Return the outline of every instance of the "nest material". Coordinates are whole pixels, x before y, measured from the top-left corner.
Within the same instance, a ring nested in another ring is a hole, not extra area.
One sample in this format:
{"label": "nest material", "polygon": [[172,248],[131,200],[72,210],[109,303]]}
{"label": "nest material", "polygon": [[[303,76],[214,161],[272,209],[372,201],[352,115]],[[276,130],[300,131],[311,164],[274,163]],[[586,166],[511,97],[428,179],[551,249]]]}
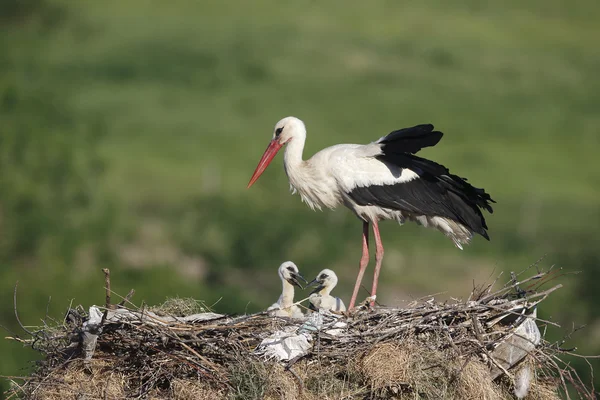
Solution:
{"label": "nest material", "polygon": [[[593,396],[571,369],[562,364],[558,355],[561,349],[544,341],[528,349],[524,360],[502,360],[501,351],[522,324],[533,319],[536,306],[560,285],[542,292],[536,290],[549,274],[541,273],[521,282],[512,281],[496,293],[491,293],[491,286],[475,291],[467,301],[436,302],[432,299],[413,302],[405,308],[363,308],[350,315],[315,314],[308,322],[271,317],[263,313],[236,317],[207,313],[184,317],[159,314],[160,307],[153,312],[142,309],[110,306],[99,316],[99,308],[91,307],[88,313],[81,307],[70,309],[62,325],[52,329],[44,328],[32,333],[34,338],[22,341],[42,352],[45,356],[32,375],[14,383],[7,396],[35,399],[117,399],[121,398],[176,399],[375,399],[395,398],[424,399],[509,399],[528,391],[527,399],[557,400],[570,382],[582,397]],[[263,341],[276,332],[300,332],[311,340],[311,348],[291,360],[267,360],[257,352]],[[525,291],[519,288],[526,282],[531,285]],[[177,310],[183,309],[179,298]]]}

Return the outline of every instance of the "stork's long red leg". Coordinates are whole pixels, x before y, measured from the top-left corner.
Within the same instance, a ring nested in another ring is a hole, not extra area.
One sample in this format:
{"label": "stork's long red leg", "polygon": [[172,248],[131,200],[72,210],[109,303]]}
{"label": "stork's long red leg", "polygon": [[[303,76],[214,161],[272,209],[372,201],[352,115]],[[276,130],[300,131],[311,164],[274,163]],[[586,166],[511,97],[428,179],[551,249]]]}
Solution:
{"label": "stork's long red leg", "polygon": [[369,232],[369,222],[363,222],[362,248],[362,256],[359,264],[360,268],[355,285],[348,309],[350,310],[354,308],[355,303],[360,287],[361,283],[364,273],[369,261],[369,248],[368,244]]}
{"label": "stork's long red leg", "polygon": [[[371,296],[376,296],[377,289],[380,270],[381,269],[382,261],[384,253],[384,249],[382,244],[379,230],[377,221],[373,221],[373,230],[375,239],[376,247],[376,256],[375,254],[376,264],[374,274],[372,290],[371,292]],[[371,301],[371,306],[375,306],[375,301]]]}

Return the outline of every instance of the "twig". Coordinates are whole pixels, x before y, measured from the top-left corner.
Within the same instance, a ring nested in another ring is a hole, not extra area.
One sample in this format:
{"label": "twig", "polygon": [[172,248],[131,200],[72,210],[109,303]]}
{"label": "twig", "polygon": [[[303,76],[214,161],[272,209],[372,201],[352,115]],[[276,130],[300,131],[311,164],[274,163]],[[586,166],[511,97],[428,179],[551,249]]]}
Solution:
{"label": "twig", "polygon": [[105,307],[108,309],[112,309],[111,304],[111,287],[110,274],[110,270],[107,268],[103,268],[102,271],[104,273],[105,281]]}
{"label": "twig", "polygon": [[305,388],[303,380],[300,377],[291,367],[285,369],[288,371],[294,376],[298,383],[300,388],[299,389],[299,394],[302,396],[304,392]]}
{"label": "twig", "polygon": [[540,258],[533,263],[517,274],[517,277],[523,274],[533,267],[536,267],[537,273],[540,274],[541,272],[539,268],[538,268],[540,263],[546,258],[547,254],[543,254]]}
{"label": "twig", "polygon": [[48,326],[46,321],[48,318],[50,302],[51,302],[51,296],[49,296],[48,301],[46,307],[45,317],[42,320],[43,323],[46,328]]}
{"label": "twig", "polygon": [[142,307],[137,305],[133,303],[125,297],[124,297],[117,293],[111,290],[110,289],[110,293],[113,295],[115,295],[120,298],[123,302],[128,304],[132,306],[132,307],[136,309],[140,309]]}
{"label": "twig", "polygon": [[131,289],[128,293],[118,304],[119,307],[123,307],[125,304],[126,303],[131,303],[130,301],[134,294],[135,294],[135,290],[133,289]]}
{"label": "twig", "polygon": [[14,311],[15,317],[18,323],[23,330],[27,333],[33,337],[36,337],[36,334],[30,331],[22,324],[20,319],[18,315],[17,306],[17,296],[18,280],[15,284],[14,292],[13,297]]}

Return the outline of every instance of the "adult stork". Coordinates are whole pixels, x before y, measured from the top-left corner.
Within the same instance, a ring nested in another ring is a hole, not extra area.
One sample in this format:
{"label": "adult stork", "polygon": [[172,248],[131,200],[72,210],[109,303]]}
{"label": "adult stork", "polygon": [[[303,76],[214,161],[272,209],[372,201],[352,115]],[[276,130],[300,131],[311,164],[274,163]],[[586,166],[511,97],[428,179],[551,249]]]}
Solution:
{"label": "adult stork", "polygon": [[453,241],[458,248],[469,243],[476,232],[488,240],[487,227],[481,209],[493,212],[490,203],[494,202],[484,190],[471,185],[463,178],[452,174],[442,165],[415,155],[422,148],[436,145],[444,135],[429,124],[419,125],[394,131],[370,144],[341,144],[323,149],[307,160],[301,159],[306,138],[306,127],[299,118],[287,117],[276,123],[272,138],[247,186],[252,186],[268,166],[280,149],[287,144],[284,154],[284,167],[293,193],[298,192],[305,203],[314,210],[326,207],[332,209],[342,204],[352,210],[357,217],[363,221],[362,254],[359,271],[348,309],[354,307],[362,279],[369,260],[369,223],[372,224],[376,247],[375,257],[376,261],[371,296],[376,296],[379,275],[384,252],[378,225],[379,220],[392,219],[401,224],[408,220],[439,230]]}

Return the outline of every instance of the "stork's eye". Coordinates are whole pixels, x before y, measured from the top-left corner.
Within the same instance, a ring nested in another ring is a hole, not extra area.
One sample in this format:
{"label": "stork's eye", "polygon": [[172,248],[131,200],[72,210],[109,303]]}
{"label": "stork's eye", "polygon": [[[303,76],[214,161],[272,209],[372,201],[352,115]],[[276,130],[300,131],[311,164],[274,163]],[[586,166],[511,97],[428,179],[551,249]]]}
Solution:
{"label": "stork's eye", "polygon": [[321,280],[324,280],[328,278],[328,275],[326,274],[322,274],[320,277]]}
{"label": "stork's eye", "polygon": [[276,136],[278,136],[282,133],[283,127],[279,128],[277,128],[275,132]]}
{"label": "stork's eye", "polygon": [[287,266],[287,270],[291,272],[295,272],[295,269],[293,267],[289,266],[288,268]]}

